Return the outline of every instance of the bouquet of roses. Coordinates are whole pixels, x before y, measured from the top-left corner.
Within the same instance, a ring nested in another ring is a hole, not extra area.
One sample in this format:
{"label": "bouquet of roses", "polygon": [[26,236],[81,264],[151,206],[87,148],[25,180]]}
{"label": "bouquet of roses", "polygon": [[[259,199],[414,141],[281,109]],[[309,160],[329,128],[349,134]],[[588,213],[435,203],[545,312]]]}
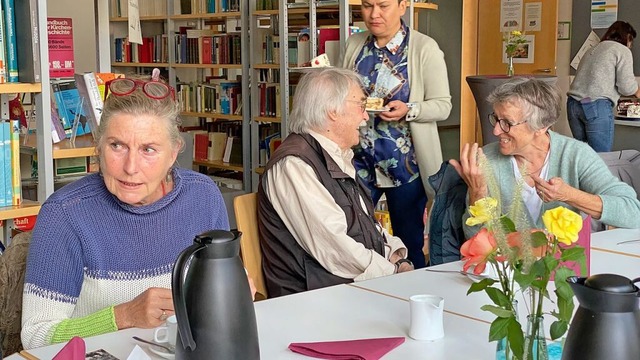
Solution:
{"label": "bouquet of roses", "polygon": [[[556,309],[548,314],[556,318],[550,329],[552,339],[560,338],[567,331],[574,307],[572,290],[566,282],[566,277],[576,275],[566,262],[578,262],[585,274],[585,257],[583,248],[574,244],[578,238],[578,233],[582,226],[582,216],[564,207],[559,207],[545,211],[542,218],[546,229],[531,229],[518,206],[513,205],[509,215],[502,214],[497,199],[486,197],[475,202],[469,209],[471,215],[466,222],[469,226],[482,225],[481,230],[461,247],[465,272],[472,267],[475,274],[483,273],[488,263],[498,275],[494,278],[486,278],[471,286],[467,294],[475,292],[485,291],[493,303],[481,308],[497,315],[490,328],[489,340],[504,342],[506,358],[531,359],[534,354],[546,353],[546,344],[543,337],[539,339],[539,332],[542,328],[543,298],[550,299],[547,287],[554,277],[556,299]],[[528,311],[528,331],[526,335],[518,319],[516,295],[517,291],[522,291]]]}

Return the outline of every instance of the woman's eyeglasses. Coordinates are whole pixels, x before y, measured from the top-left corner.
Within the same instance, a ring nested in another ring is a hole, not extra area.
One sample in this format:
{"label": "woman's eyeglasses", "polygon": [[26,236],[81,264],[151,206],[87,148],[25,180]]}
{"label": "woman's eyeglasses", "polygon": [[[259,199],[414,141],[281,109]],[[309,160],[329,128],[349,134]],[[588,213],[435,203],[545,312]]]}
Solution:
{"label": "woman's eyeglasses", "polygon": [[157,81],[147,81],[135,79],[120,78],[107,81],[106,86],[104,100],[106,100],[108,94],[110,91],[113,95],[120,96],[125,96],[131,94],[139,87],[146,96],[152,99],[159,100],[164,99],[171,95],[172,99],[175,100],[175,93],[173,88],[164,83]]}
{"label": "woman's eyeglasses", "polygon": [[346,101],[355,103],[359,104],[361,109],[361,110],[359,111],[364,112],[366,108],[367,102],[366,100],[359,101],[355,100],[346,100]]}
{"label": "woman's eyeglasses", "polygon": [[496,123],[498,123],[502,131],[508,134],[511,128],[511,127],[519,125],[526,123],[526,119],[520,122],[512,124],[508,120],[504,119],[499,119],[495,113],[492,113],[488,115],[489,121],[492,127],[494,127]]}

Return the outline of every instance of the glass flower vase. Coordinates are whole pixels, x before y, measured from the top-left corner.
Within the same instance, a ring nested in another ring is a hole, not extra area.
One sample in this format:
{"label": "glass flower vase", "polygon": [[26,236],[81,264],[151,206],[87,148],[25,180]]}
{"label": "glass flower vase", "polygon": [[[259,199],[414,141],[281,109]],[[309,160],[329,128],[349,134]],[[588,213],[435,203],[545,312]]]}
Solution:
{"label": "glass flower vase", "polygon": [[513,76],[514,74],[514,68],[513,61],[513,57],[507,57],[508,61],[507,70],[507,75],[509,76]]}
{"label": "glass flower vase", "polygon": [[548,360],[549,358],[547,344],[546,340],[543,320],[543,316],[535,316],[529,315],[527,318],[527,328],[525,336],[523,360]]}

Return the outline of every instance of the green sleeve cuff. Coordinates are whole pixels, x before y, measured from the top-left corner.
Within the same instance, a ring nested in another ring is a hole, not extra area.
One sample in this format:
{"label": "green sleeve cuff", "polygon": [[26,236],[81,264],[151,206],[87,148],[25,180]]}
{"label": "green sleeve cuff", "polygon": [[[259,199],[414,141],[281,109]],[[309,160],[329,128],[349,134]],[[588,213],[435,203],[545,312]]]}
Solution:
{"label": "green sleeve cuff", "polygon": [[73,336],[86,337],[93,336],[116,331],[118,330],[115,320],[114,306],[111,306],[84,317],[68,319],[61,321],[58,325],[54,327],[50,343],[57,343],[69,341]]}

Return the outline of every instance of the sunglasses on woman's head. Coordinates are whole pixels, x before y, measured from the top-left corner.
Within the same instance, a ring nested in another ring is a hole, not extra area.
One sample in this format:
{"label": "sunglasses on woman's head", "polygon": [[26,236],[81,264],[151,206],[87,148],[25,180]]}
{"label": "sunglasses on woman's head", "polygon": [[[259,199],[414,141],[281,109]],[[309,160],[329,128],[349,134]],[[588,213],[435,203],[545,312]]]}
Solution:
{"label": "sunglasses on woman's head", "polygon": [[119,96],[125,96],[131,94],[139,87],[145,95],[151,99],[160,100],[164,99],[171,95],[172,99],[175,100],[175,93],[173,88],[162,82],[156,81],[147,81],[135,79],[120,78],[111,80],[106,83],[105,95],[104,97],[105,101],[109,92],[110,92],[114,95]]}

